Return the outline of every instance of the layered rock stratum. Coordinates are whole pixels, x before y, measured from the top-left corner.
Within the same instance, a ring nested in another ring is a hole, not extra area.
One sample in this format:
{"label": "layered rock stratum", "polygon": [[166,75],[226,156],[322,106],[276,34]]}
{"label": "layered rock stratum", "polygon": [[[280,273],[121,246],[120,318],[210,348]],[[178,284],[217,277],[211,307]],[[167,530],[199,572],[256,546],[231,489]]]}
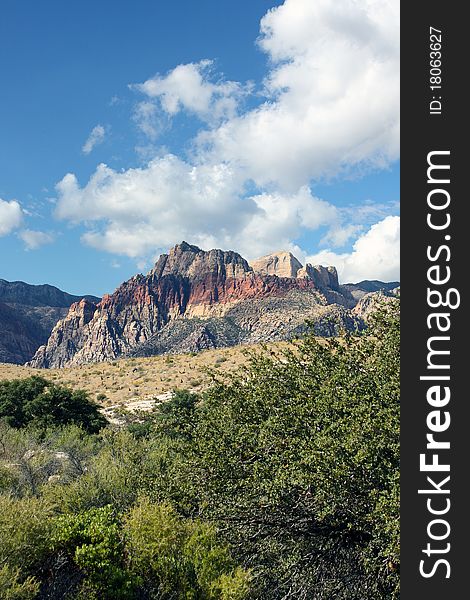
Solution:
{"label": "layered rock stratum", "polygon": [[153,269],[146,275],[138,274],[122,284],[112,295],[105,295],[99,303],[84,299],[71,306],[66,316],[55,325],[47,342],[38,349],[29,365],[42,368],[68,366],[110,360],[123,356],[148,356],[166,353],[190,352],[239,344],[291,339],[306,330],[308,320],[318,335],[335,335],[340,328],[359,329],[365,326],[362,318],[351,311],[356,302],[349,290],[339,285],[335,267],[303,265],[289,252],[276,253],[249,263],[237,252],[217,250],[206,251],[184,242],[160,256]]}

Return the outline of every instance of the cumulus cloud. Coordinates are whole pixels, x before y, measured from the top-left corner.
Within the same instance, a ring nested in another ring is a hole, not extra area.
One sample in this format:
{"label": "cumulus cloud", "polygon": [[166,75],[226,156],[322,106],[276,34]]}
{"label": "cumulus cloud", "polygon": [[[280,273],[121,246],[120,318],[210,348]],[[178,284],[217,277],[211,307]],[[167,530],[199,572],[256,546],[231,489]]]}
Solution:
{"label": "cumulus cloud", "polygon": [[23,214],[20,205],[16,200],[6,201],[0,198],[0,237],[8,234],[20,226],[23,218]]}
{"label": "cumulus cloud", "polygon": [[312,264],[328,264],[335,265],[338,270],[340,281],[344,283],[349,282],[358,282],[365,279],[376,279],[384,281],[395,281],[400,279],[399,267],[400,263],[400,220],[398,216],[390,216],[371,226],[369,230],[357,239],[353,246],[352,252],[339,254],[327,249],[305,259]]}
{"label": "cumulus cloud", "polygon": [[335,226],[339,217],[338,210],[331,204],[314,196],[309,188],[305,186],[293,194],[273,193],[266,193],[257,195],[252,198],[258,207],[257,211],[238,234],[235,239],[230,240],[249,259],[253,259],[275,250],[284,249],[302,255],[303,253],[292,241],[299,237],[304,230],[314,231],[323,226]]}
{"label": "cumulus cloud", "polygon": [[95,147],[103,142],[105,137],[105,128],[101,125],[98,124],[93,128],[88,137],[85,143],[82,147],[82,152],[87,155],[90,154]]}
{"label": "cumulus cloud", "polygon": [[242,183],[227,165],[209,165],[193,166],[170,154],[151,161],[146,167],[117,172],[103,164],[99,166],[87,184],[81,189],[74,174],[67,174],[57,186],[58,198],[56,217],[77,222],[84,221],[90,223],[90,231],[84,235],[84,242],[108,251],[137,257],[158,248],[166,247],[186,237],[197,242],[216,230],[222,237],[240,229],[257,209],[256,204],[250,199],[239,200]]}
{"label": "cumulus cloud", "polygon": [[[202,120],[204,129],[192,140],[191,155],[185,159],[162,153],[145,166],[118,172],[102,164],[82,187],[73,173],[68,173],[57,185],[56,217],[85,225],[84,243],[112,253],[143,259],[184,239],[204,247],[233,248],[252,258],[283,247],[305,257],[295,242],[308,232],[322,229],[324,249],[318,262],[337,262],[346,278],[389,276],[398,270],[397,239],[392,230],[396,217],[383,218],[392,211],[371,203],[358,207],[340,209],[313,194],[317,180],[386,166],[398,157],[399,131],[399,107],[398,2],[394,0],[286,0],[281,6],[271,9],[262,19],[258,45],[268,58],[268,71],[260,90],[252,98],[253,108],[243,110],[242,98],[251,91],[250,86],[216,77],[211,60],[179,65],[167,73],[130,86],[145,98],[134,106],[133,119],[152,144],[175,115],[185,112]],[[337,249],[356,239],[352,253],[338,253]]]}
{"label": "cumulus cloud", "polygon": [[289,189],[295,189],[313,179],[329,177],[358,166],[384,166],[399,156],[399,21],[397,0],[354,0],[333,2],[329,0],[287,0],[284,4],[269,11],[262,19],[259,45],[271,59],[271,69],[265,81],[267,101],[255,109],[227,121],[218,128],[200,133],[197,144],[204,157],[236,163],[245,169],[246,175],[260,185],[275,183]]}
{"label": "cumulus cloud", "polygon": [[36,230],[24,229],[17,234],[22,240],[25,244],[26,250],[35,250],[44,245],[52,243],[54,241],[54,237],[52,234]]}
{"label": "cumulus cloud", "polygon": [[[211,80],[213,62],[209,60],[203,60],[197,63],[180,64],[164,76],[158,74],[142,83],[131,85],[131,89],[137,90],[149,98],[157,101],[162,111],[171,117],[181,111],[185,110],[208,122],[215,122],[221,119],[233,117],[236,113],[238,102],[244,92],[244,87],[238,82],[221,80],[215,82]],[[144,105],[156,107],[150,101]],[[142,107],[138,104],[137,111],[141,111]]]}
{"label": "cumulus cloud", "polygon": [[229,166],[223,164],[194,166],[173,155],[167,155],[150,162],[146,167],[117,172],[102,163],[86,185],[82,188],[73,174],[67,174],[57,186],[58,196],[56,217],[74,222],[89,223],[89,230],[82,238],[89,245],[114,253],[137,257],[150,253],[157,248],[166,248],[186,238],[206,248],[217,246],[234,248],[252,258],[280,247],[294,248],[292,240],[299,236],[304,229],[313,230],[330,225],[338,226],[339,211],[327,202],[314,196],[306,185],[293,194],[265,193],[242,197],[243,182]]}
{"label": "cumulus cloud", "polygon": [[362,230],[364,226],[350,223],[346,225],[339,224],[330,228],[326,235],[321,239],[321,245],[330,246],[337,248],[345,246],[349,241],[351,239],[357,236]]}

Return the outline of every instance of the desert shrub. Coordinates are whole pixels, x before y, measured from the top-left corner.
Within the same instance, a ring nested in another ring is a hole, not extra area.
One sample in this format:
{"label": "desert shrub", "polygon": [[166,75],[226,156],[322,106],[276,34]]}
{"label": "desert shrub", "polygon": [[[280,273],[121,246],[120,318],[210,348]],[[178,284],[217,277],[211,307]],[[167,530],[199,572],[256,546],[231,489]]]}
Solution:
{"label": "desert shrub", "polygon": [[119,518],[111,505],[99,508],[95,508],[76,514],[65,514],[56,519],[54,533],[50,541],[51,547],[56,553],[60,552],[64,553],[67,559],[73,563],[83,576],[76,593],[76,597],[110,599],[135,598],[136,583],[127,569],[125,563],[124,540],[121,532],[122,528]]}
{"label": "desert shrub", "polygon": [[97,455],[103,444],[102,437],[96,434],[90,434],[81,427],[73,424],[54,428],[49,433],[47,438],[54,453],[60,453],[62,458],[61,481],[65,482],[73,480],[85,474],[93,458]]}
{"label": "desert shrub", "polygon": [[[226,547],[218,542],[214,527],[207,523],[181,518],[169,504],[156,504],[145,498],[137,502],[126,515],[122,516],[110,505],[73,514],[65,514],[56,518],[50,542],[51,549],[56,556],[61,556],[61,569],[53,573],[53,577],[68,578],[74,588],[71,597],[104,599],[149,598],[168,600],[175,598],[190,600],[241,600],[248,595],[250,576],[248,572],[235,565]],[[53,588],[55,584],[49,581],[48,588]]]}
{"label": "desert shrub", "polygon": [[77,513],[91,509],[111,505],[120,513],[132,505],[142,490],[148,488],[148,479],[158,477],[158,471],[154,473],[154,466],[149,457],[147,443],[144,439],[135,437],[126,430],[103,429],[97,441],[97,452],[87,460],[85,472],[79,477],[74,479],[66,485],[47,486],[42,493],[63,512]]}
{"label": "desert shrub", "polygon": [[48,542],[53,526],[53,512],[51,506],[42,499],[34,498],[15,499],[8,496],[0,496],[0,566],[8,566],[11,570],[20,569],[22,573],[32,575],[35,571],[39,571],[48,554]]}
{"label": "desert shrub", "polygon": [[242,599],[247,597],[250,576],[248,572],[236,567],[230,556],[227,548],[218,543],[214,527],[206,523],[181,518],[169,504],[155,504],[143,498],[130,512],[126,520],[125,529],[129,542],[129,559],[131,568],[144,582],[143,586],[150,598],[166,599],[177,598],[184,600],[215,600]]}
{"label": "desert shrub", "polygon": [[191,439],[195,422],[195,413],[196,405],[199,399],[197,395],[186,390],[176,390],[171,398],[157,406],[153,412],[153,418],[156,435],[163,435],[169,438],[176,439]]}
{"label": "desert shrub", "polygon": [[73,425],[44,429],[30,426],[19,429],[15,429],[0,422],[0,492],[7,493],[15,497],[21,497],[31,495],[36,496],[40,495],[42,487],[51,481],[65,483],[78,477],[86,472],[88,462],[97,451],[98,436],[88,434],[79,427]]}
{"label": "desert shrub", "polygon": [[399,360],[399,315],[390,311],[379,315],[367,335],[350,336],[319,343],[311,334],[277,358],[264,353],[253,356],[247,368],[227,381],[219,381],[204,397],[197,411],[193,440],[194,477],[199,484],[199,504],[203,515],[216,521],[230,543],[237,559],[247,566],[259,567],[258,588],[251,597],[267,599],[283,598],[288,593],[297,598],[327,599],[396,598],[398,593]]}
{"label": "desert shrub", "polygon": [[0,597],[3,600],[31,600],[36,597],[39,590],[39,582],[32,577],[27,577],[23,580],[19,569],[12,569],[7,565],[0,566]]}
{"label": "desert shrub", "polygon": [[99,431],[106,423],[105,419],[98,411],[98,407],[90,401],[86,392],[82,390],[73,390],[69,388],[51,383],[41,377],[34,376],[21,380],[0,381],[0,419],[9,425],[17,428],[32,424],[38,427],[47,427],[57,425],[73,423],[91,433]]}

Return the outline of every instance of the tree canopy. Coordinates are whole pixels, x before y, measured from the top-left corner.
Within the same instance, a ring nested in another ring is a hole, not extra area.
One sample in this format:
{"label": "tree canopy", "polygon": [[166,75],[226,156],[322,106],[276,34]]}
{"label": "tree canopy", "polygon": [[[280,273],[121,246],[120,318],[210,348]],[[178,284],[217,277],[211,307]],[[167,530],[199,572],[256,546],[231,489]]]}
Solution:
{"label": "tree canopy", "polygon": [[79,425],[92,434],[96,432],[106,424],[106,419],[98,412],[98,406],[91,401],[84,390],[75,390],[48,382],[45,378],[38,376],[33,376],[28,378],[8,381],[0,381],[0,419],[12,427],[19,428],[31,424],[40,427],[46,427],[55,425],[74,424]]}

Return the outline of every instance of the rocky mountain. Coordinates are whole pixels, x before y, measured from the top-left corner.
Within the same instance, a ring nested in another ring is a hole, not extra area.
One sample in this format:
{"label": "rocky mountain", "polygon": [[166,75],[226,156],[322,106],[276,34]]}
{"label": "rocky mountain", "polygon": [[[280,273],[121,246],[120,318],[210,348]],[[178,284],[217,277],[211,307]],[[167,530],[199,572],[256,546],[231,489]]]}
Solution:
{"label": "rocky mountain", "polygon": [[383,288],[378,290],[366,293],[362,296],[352,311],[354,315],[358,316],[360,318],[366,323],[375,312],[379,309],[388,307],[387,306],[397,302],[400,294],[400,287],[399,286],[389,290]]}
{"label": "rocky mountain", "polygon": [[[17,363],[23,363],[31,359],[39,347],[46,343],[53,328],[59,320],[67,315],[69,307],[75,302],[80,301],[81,297],[68,294],[51,285],[30,285],[20,281],[12,282],[0,278],[0,362]],[[99,302],[99,298],[92,296],[85,296],[90,301]]]}
{"label": "rocky mountain", "polygon": [[378,292],[388,293],[392,293],[394,289],[398,288],[401,284],[398,282],[392,282],[386,283],[375,280],[365,280],[355,284],[351,283],[345,284],[342,287],[350,292],[356,301],[361,300],[366,294]]}
{"label": "rocky mountain", "polygon": [[252,262],[251,266],[255,272],[266,275],[276,275],[279,277],[297,277],[297,272],[302,268],[302,264],[289,252],[278,252],[260,258]]}
{"label": "rocky mountain", "polygon": [[40,347],[29,364],[36,367],[60,367],[114,359],[121,356],[146,356],[165,353],[187,352],[246,343],[290,339],[305,330],[309,319],[318,335],[334,335],[342,326],[351,329],[364,327],[363,320],[351,311],[356,302],[349,290],[339,285],[336,268],[301,264],[292,254],[284,252],[270,255],[249,263],[237,252],[217,250],[204,251],[184,241],[159,258],[153,269],[146,275],[136,275],[98,302],[83,299],[71,306],[66,316],[56,324],[46,344]]}

